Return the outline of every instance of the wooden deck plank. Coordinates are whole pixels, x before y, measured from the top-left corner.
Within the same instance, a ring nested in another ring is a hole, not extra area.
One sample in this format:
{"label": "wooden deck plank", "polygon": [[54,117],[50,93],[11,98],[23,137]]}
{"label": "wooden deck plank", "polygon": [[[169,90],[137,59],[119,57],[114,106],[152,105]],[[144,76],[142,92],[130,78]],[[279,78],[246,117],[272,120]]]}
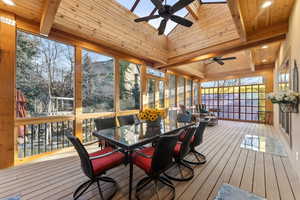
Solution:
{"label": "wooden deck plank", "polygon": [[266,196],[265,191],[265,175],[264,158],[264,154],[259,152],[256,152],[255,167],[254,171],[253,186],[253,193],[254,193],[262,197],[264,197]]}
{"label": "wooden deck plank", "polygon": [[236,166],[235,167],[234,171],[230,179],[229,184],[234,186],[236,187],[240,187],[241,182],[243,174],[245,167],[246,162],[248,153],[248,150],[244,150],[244,148],[241,153],[238,161]]}
{"label": "wooden deck plank", "polygon": [[291,188],[293,192],[295,199],[298,200],[300,199],[300,183],[299,178],[296,173],[292,166],[287,157],[281,157],[281,159],[285,169],[285,171],[289,180]]}
{"label": "wooden deck plank", "polygon": [[249,192],[252,192],[253,186],[254,167],[255,161],[255,152],[253,151],[249,151],[248,153],[247,160],[246,162],[244,171],[241,183],[240,188],[245,190]]}
{"label": "wooden deck plank", "polygon": [[277,180],[274,167],[273,162],[272,156],[269,154],[264,154],[265,175],[266,181],[266,198],[269,199],[276,200],[280,200],[280,195]]}
{"label": "wooden deck plank", "polygon": [[278,182],[279,189],[281,197],[282,200],[294,200],[294,197],[290,184],[284,168],[280,158],[279,156],[273,156],[273,158],[274,166]]}
{"label": "wooden deck plank", "polygon": [[[228,183],[254,193],[260,196],[265,197],[269,200],[300,200],[300,182],[287,157],[281,157],[269,154],[247,150],[239,147],[242,138],[245,134],[278,137],[271,126],[249,123],[225,121],[220,121],[219,125],[214,127],[208,127],[204,136],[204,143],[197,148],[200,151],[207,155],[207,164],[194,167],[195,176],[191,181],[185,182],[173,182],[176,187],[176,199],[182,199],[213,200],[222,184]],[[20,166],[4,170],[0,170],[0,199],[10,196],[21,195],[23,200],[67,200],[72,199],[73,192],[79,184],[88,179],[81,173],[80,162],[76,152],[70,150],[45,159],[36,161]],[[122,166],[108,171],[107,176],[114,178],[118,183],[120,188],[113,200],[125,200],[128,196],[128,184],[129,166]],[[80,200],[95,200],[99,199],[98,189],[93,185],[92,187]],[[144,172],[136,167],[134,167],[134,188],[138,180],[145,176]],[[153,187],[149,186],[142,196],[142,199],[156,199],[153,193]],[[161,199],[168,199],[169,195],[169,190],[165,187],[160,186],[159,191]],[[111,185],[103,183],[102,188],[105,194],[112,191]],[[97,145],[92,145],[87,147],[91,151],[97,150]],[[192,159],[194,159],[192,155],[188,155]],[[170,173],[176,173],[174,170]]]}

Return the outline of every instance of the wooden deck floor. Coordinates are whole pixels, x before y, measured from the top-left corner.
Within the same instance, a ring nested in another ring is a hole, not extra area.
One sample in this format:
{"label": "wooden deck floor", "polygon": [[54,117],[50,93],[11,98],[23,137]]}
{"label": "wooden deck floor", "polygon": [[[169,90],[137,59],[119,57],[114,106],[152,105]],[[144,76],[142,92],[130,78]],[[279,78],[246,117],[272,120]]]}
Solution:
{"label": "wooden deck floor", "polygon": [[[275,136],[271,126],[257,124],[225,121],[221,121],[218,126],[208,128],[205,133],[205,142],[198,149],[207,156],[208,161],[205,165],[194,167],[195,176],[190,182],[173,182],[176,186],[176,199],[186,200],[193,199],[201,200],[214,199],[222,183],[228,183],[254,193],[260,196],[265,197],[269,200],[300,200],[300,184],[298,179],[287,158],[243,149],[239,148],[242,138],[246,134]],[[6,197],[19,195],[24,200],[34,199],[35,200],[55,200],[59,199],[68,200],[72,199],[72,193],[80,183],[86,180],[80,170],[80,164],[76,154],[73,151],[53,156],[21,166],[0,171],[0,199]],[[121,166],[108,172],[108,176],[115,178],[118,182],[120,188],[114,199],[118,200],[127,198],[128,188],[128,167]],[[93,187],[81,198],[85,200],[91,200],[100,199],[96,188]],[[135,167],[134,172],[134,185],[145,175],[142,171]],[[150,186],[143,194],[143,199],[156,199]],[[160,187],[159,191],[161,199],[166,199],[170,192],[164,187]],[[105,192],[110,192],[111,188],[110,185],[103,185]],[[95,146],[90,146],[89,150],[95,150]]]}

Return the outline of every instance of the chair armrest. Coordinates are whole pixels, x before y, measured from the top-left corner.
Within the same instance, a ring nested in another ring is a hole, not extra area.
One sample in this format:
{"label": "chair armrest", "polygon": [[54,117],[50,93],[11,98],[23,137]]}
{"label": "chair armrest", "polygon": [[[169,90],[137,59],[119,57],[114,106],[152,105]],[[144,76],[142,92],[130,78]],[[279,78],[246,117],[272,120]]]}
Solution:
{"label": "chair armrest", "polygon": [[135,151],[135,153],[145,158],[149,158],[149,159],[153,157],[151,156],[150,156],[138,151]]}
{"label": "chair armrest", "polygon": [[93,160],[101,158],[106,157],[114,153],[119,152],[120,152],[121,149],[117,149],[115,150],[110,152],[97,156],[89,157],[90,160]]}

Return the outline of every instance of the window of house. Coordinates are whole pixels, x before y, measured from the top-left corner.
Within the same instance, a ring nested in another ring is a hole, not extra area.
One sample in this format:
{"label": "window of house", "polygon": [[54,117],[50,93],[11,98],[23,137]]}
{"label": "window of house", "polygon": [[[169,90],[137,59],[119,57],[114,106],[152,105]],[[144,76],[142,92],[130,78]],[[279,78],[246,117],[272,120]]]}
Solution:
{"label": "window of house", "polygon": [[147,80],[147,95],[148,107],[151,108],[155,108],[155,79],[150,79],[152,78],[148,79]]}
{"label": "window of house", "polygon": [[184,99],[185,95],[184,92],[185,88],[184,83],[185,85],[185,79],[182,77],[178,77],[178,86],[177,90],[178,94],[177,97],[178,95],[178,107],[179,105],[183,105],[185,104],[185,100]]}
{"label": "window of house", "polygon": [[186,106],[190,107],[191,105],[192,107],[192,81],[187,79],[186,82],[186,94],[185,92],[186,96]]}
{"label": "window of house", "polygon": [[175,107],[176,105],[176,91],[175,93],[176,87],[176,76],[171,74],[169,76],[169,106],[171,107]]}
{"label": "window of house", "polygon": [[[251,121],[265,121],[265,96],[266,90],[265,86],[263,82],[263,77],[248,77],[248,78],[225,80],[221,80],[216,84],[211,82],[209,83],[202,83],[201,86],[204,85],[202,88],[202,103],[206,105],[208,109],[213,109],[219,111],[215,113],[220,118],[227,119],[231,119]],[[217,86],[215,87],[206,87],[208,86]]]}
{"label": "window of house", "polygon": [[119,64],[120,64],[120,109],[123,110],[136,110],[140,109],[140,65],[128,62],[129,61],[121,60]]}
{"label": "window of house", "polygon": [[199,103],[199,83],[197,82],[193,82],[193,97],[194,101],[193,99],[194,103],[193,101],[194,105],[200,104]]}
{"label": "window of house", "polygon": [[158,104],[159,108],[163,108],[165,107],[164,94],[165,85],[164,81],[160,80],[158,82],[158,97],[159,95],[158,100]]}
{"label": "window of house", "polygon": [[16,86],[18,95],[17,104],[17,117],[21,118],[28,117],[51,116],[73,114],[74,96],[74,47],[38,36],[26,33],[21,31],[17,31],[16,62]]}
{"label": "window of house", "polygon": [[114,59],[110,57],[99,54],[91,51],[83,50],[82,53],[82,66],[83,73],[82,96],[83,112],[86,113],[111,112],[115,111],[114,110]]}

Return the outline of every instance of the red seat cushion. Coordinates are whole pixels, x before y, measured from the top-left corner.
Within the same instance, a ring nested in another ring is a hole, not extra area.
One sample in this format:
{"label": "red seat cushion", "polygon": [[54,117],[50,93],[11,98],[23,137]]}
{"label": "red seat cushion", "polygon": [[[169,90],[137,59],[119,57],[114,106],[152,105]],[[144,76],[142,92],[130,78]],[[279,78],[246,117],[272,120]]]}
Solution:
{"label": "red seat cushion", "polygon": [[195,137],[196,136],[192,136],[191,140],[191,144],[193,144]]}
{"label": "red seat cushion", "polygon": [[[186,134],[186,132],[183,132],[179,137],[179,141],[183,141]],[[192,136],[191,141],[191,145],[194,141],[194,136]]]}
{"label": "red seat cushion", "polygon": [[179,141],[183,141],[186,134],[186,131],[182,131],[182,132],[179,137]]}
{"label": "red seat cushion", "polygon": [[[91,161],[92,163],[93,168],[95,175],[100,174],[110,169],[119,165],[123,162],[124,158],[125,157],[123,153],[119,152],[116,152],[112,154],[104,157],[102,158],[95,159]],[[92,157],[102,155],[113,151],[114,149],[111,147],[107,147],[103,149],[93,153],[90,153],[89,156]]]}
{"label": "red seat cushion", "polygon": [[182,142],[177,142],[177,143],[174,149],[174,155],[177,156],[178,156],[180,151]]}
{"label": "red seat cushion", "polygon": [[[152,158],[147,158],[142,156],[137,153],[134,153],[133,156],[133,163],[138,166],[138,167],[142,169],[147,173],[151,173]],[[148,147],[138,151],[148,156],[153,156],[155,149],[154,147]]]}

